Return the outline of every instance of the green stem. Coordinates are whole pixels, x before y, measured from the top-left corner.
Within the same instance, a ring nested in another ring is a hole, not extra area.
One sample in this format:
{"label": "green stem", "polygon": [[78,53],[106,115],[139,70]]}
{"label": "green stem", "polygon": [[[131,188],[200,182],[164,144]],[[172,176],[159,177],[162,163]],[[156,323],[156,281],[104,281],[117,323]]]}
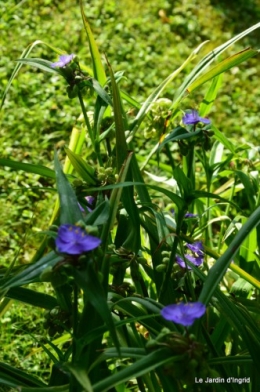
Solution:
{"label": "green stem", "polygon": [[91,141],[93,149],[95,152],[97,156],[98,161],[101,166],[103,166],[103,164],[99,149],[99,146],[97,142],[95,141],[93,132],[87,113],[82,95],[79,89],[78,94],[78,96],[82,111],[83,115],[87,128]]}
{"label": "green stem", "polygon": [[[212,174],[213,174],[208,162],[208,159],[206,153],[204,149],[202,149],[203,157],[202,164],[203,164],[206,176],[207,192],[210,193],[211,187]],[[213,248],[212,239],[212,226],[207,224],[207,228],[205,232],[205,242],[212,248]],[[207,217],[207,222],[209,222],[211,218],[210,204],[210,200],[208,197],[206,201]]]}
{"label": "green stem", "polygon": [[[76,344],[78,325],[78,288],[76,284],[77,283],[74,283],[73,292],[73,306],[72,310],[73,322],[73,329],[72,350],[72,364],[75,364],[77,356],[77,342]],[[70,392],[74,392],[78,391],[79,386],[78,382],[75,377],[71,374],[70,388]]]}
{"label": "green stem", "polygon": [[82,111],[85,122],[87,127],[92,144],[93,148],[95,147],[94,139],[92,130],[88,116],[86,110],[83,98],[81,93],[79,89],[78,94],[78,96]]}
{"label": "green stem", "polygon": [[164,303],[164,300],[167,289],[168,288],[171,275],[173,267],[175,260],[177,249],[179,242],[179,237],[184,216],[185,212],[186,211],[179,211],[178,214],[178,218],[176,231],[176,235],[174,238],[169,261],[167,268],[162,284],[159,296],[159,302]]}

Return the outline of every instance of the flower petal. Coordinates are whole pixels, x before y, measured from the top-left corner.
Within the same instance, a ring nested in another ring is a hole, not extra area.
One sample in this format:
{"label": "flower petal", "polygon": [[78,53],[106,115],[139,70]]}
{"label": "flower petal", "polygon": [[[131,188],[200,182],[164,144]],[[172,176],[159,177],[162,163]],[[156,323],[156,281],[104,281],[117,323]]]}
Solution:
{"label": "flower petal", "polygon": [[89,235],[86,231],[79,227],[67,224],[61,225],[58,231],[58,234],[55,241],[58,252],[63,253],[74,255],[78,255],[92,250],[96,248],[100,245],[101,241],[99,238]]}
{"label": "flower petal", "polygon": [[169,321],[172,321],[178,324],[180,324],[184,326],[188,326],[192,325],[195,320],[195,319],[199,318],[205,313],[206,309],[205,305],[199,302],[190,302],[188,303],[182,303],[170,305],[167,306],[162,309],[161,312],[162,317]]}

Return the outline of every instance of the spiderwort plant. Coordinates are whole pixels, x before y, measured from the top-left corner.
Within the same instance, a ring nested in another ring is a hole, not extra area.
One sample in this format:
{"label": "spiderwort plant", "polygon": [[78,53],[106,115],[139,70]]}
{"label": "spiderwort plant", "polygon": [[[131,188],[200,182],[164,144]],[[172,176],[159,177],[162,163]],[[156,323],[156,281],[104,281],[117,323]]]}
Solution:
{"label": "spiderwort plant", "polygon": [[[54,342],[50,342],[59,358],[59,363],[54,366],[49,388],[77,392],[84,390],[102,391],[129,388],[144,391],[179,391],[187,387],[187,382],[194,382],[194,376],[208,377],[210,369],[205,362],[205,342],[209,343],[212,359],[220,362],[225,355],[226,332],[219,334],[223,329],[222,321],[211,337],[212,330],[205,324],[199,331],[200,323],[196,323],[198,337],[183,331],[182,327],[188,328],[205,314],[206,306],[214,292],[219,308],[227,315],[224,326],[231,341],[239,341],[238,346],[232,347],[236,355],[230,360],[239,364],[236,374],[242,374],[245,362],[259,364],[259,331],[250,314],[241,306],[242,311],[220,290],[214,290],[228,267],[233,250],[240,247],[238,239],[217,262],[213,272],[207,276],[197,268],[192,269],[200,284],[195,286],[191,280],[183,285],[180,278],[177,287],[173,284],[175,258],[182,267],[187,265],[178,254],[180,247],[185,259],[198,267],[204,260],[204,250],[200,240],[189,244],[183,227],[186,219],[194,219],[193,208],[197,198],[206,197],[204,192],[197,189],[201,182],[195,182],[195,167],[194,150],[198,151],[199,138],[210,123],[209,119],[200,116],[195,110],[187,111],[182,120],[182,126],[175,129],[173,140],[186,140],[187,160],[179,156],[169,161],[168,170],[173,172],[177,185],[174,191],[157,186],[152,186],[157,192],[170,199],[177,206],[176,230],[170,231],[156,203],[149,194],[150,186],[144,179],[135,156],[134,138],[130,144],[126,138],[129,131],[135,134],[152,105],[163,89],[175,77],[175,72],[153,92],[143,105],[136,104],[134,100],[121,93],[109,63],[110,83],[106,88],[106,77],[96,45],[83,12],[83,19],[90,44],[93,63],[93,73],[98,81],[83,72],[77,59],[73,54],[60,56],[59,60],[47,66],[67,79],[69,98],[78,96],[94,151],[88,157],[94,167],[108,163],[117,166],[117,182],[99,183],[91,180],[89,167],[84,158],[75,154],[73,164],[76,174],[86,182],[85,190],[99,195],[91,214],[83,213],[69,178],[62,171],[56,155],[55,171],[60,202],[59,214],[55,216],[58,230],[55,240],[56,249],[43,256],[16,275],[1,280],[1,288],[11,296],[18,293],[11,289],[40,280],[47,265],[56,296],[44,296],[43,306],[48,306],[61,324],[66,311],[65,329],[70,334],[65,348],[56,348]],[[83,93],[88,88],[94,89],[98,96],[94,106],[94,125],[90,124],[83,99]],[[129,122],[121,101],[121,95],[139,111],[135,119]],[[239,236],[240,241],[245,239],[248,232],[259,224],[259,210],[253,217]],[[167,252],[168,267],[163,276],[157,268],[164,261],[162,252]],[[109,134],[114,125],[115,135],[101,152],[100,144]],[[157,124],[166,132],[171,110]],[[112,105],[114,117],[107,122],[107,105]],[[154,352],[149,351],[149,341],[158,339]],[[40,383],[31,378],[27,382],[37,389]],[[242,358],[240,367],[239,358],[244,351],[249,352],[251,357]],[[195,209],[203,216],[202,201]],[[179,303],[184,298],[193,298],[193,302]],[[236,327],[239,332],[239,338],[231,336]],[[109,127],[100,132],[101,126],[109,122]],[[21,371],[15,383],[19,389]],[[198,302],[200,287],[206,281]],[[130,380],[135,380],[135,385],[125,384]],[[169,321],[167,331],[161,329]],[[0,368],[0,380],[5,377]],[[107,200],[100,203],[104,193]],[[35,292],[36,300],[43,298]],[[49,252],[49,247],[44,247],[43,252]],[[186,273],[187,281],[193,275]],[[21,289],[21,298],[26,297]],[[200,225],[199,234],[204,230]],[[208,245],[207,236],[203,241]],[[66,279],[57,281],[65,275]],[[69,371],[71,375],[63,377]],[[182,247],[182,240],[187,244]]]}

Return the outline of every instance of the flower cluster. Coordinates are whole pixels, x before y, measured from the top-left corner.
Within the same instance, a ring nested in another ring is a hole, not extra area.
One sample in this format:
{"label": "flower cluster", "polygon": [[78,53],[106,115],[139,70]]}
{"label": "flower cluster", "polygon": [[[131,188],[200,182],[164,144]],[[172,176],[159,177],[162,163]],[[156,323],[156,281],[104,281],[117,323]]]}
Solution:
{"label": "flower cluster", "polygon": [[[188,244],[184,245],[193,253],[191,254],[187,253],[184,255],[186,259],[196,266],[200,266],[203,262],[203,255],[204,257],[203,249],[203,245],[201,241],[197,241],[192,244]],[[176,255],[176,261],[179,265],[179,266],[183,268],[188,268],[186,269],[191,270],[191,267],[187,265],[183,259],[180,256]]]}
{"label": "flower cluster", "polygon": [[161,314],[163,318],[169,321],[172,321],[178,324],[180,324],[184,326],[189,326],[193,324],[195,320],[195,319],[199,318],[203,316],[206,310],[206,306],[203,304],[199,302],[193,302],[185,303],[181,302],[181,303],[165,306],[161,311]]}
{"label": "flower cluster", "polygon": [[190,111],[185,113],[185,114],[182,119],[183,123],[186,125],[195,125],[200,122],[204,123],[205,124],[210,124],[211,121],[210,120],[206,118],[200,117],[197,111],[196,110],[192,110]]}
{"label": "flower cluster", "polygon": [[59,253],[65,253],[71,255],[79,255],[85,252],[91,251],[99,246],[102,241],[98,238],[90,235],[83,229],[77,226],[72,225],[68,224],[64,224],[59,227],[58,234],[55,241],[56,247]]}

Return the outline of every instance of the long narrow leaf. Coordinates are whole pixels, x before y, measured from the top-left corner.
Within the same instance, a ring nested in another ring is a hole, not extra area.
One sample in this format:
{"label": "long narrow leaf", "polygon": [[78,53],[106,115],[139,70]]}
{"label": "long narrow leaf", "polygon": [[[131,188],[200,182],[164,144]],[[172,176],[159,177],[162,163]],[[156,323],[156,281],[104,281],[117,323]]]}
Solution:
{"label": "long narrow leaf", "polygon": [[55,150],[55,155],[54,159],[56,176],[57,186],[59,195],[60,203],[60,224],[74,224],[79,221],[84,220],[74,191],[63,172],[57,157],[57,153]]}
{"label": "long narrow leaf", "polygon": [[204,117],[209,113],[212,106],[217,96],[217,94],[222,84],[223,75],[221,74],[212,79],[212,81],[208,91],[207,92],[201,104],[200,103],[199,113],[201,117]]}
{"label": "long narrow leaf", "polygon": [[51,310],[52,309],[56,306],[58,305],[57,300],[52,296],[39,292],[33,291],[33,290],[21,287],[14,287],[16,288],[12,288],[7,292],[6,297],[9,298],[17,300],[33,306]]}
{"label": "long narrow leaf", "polygon": [[83,180],[87,182],[87,184],[91,185],[95,185],[97,181],[96,182],[95,175],[95,169],[91,166],[78,154],[76,154],[68,148],[65,148],[65,151],[77,173],[81,176]]}
{"label": "long narrow leaf", "polygon": [[148,354],[143,358],[137,361],[133,364],[129,366],[107,378],[93,385],[93,392],[103,392],[107,391],[114,386],[129,380],[132,378],[136,378],[148,373],[153,370],[171,361],[177,360],[176,361],[180,360],[180,357],[173,357],[169,349],[160,349]]}
{"label": "long narrow leaf", "polygon": [[34,387],[44,387],[46,384],[34,377],[30,375],[26,372],[22,370],[15,368],[4,363],[0,362],[0,379],[3,383],[6,379],[6,384],[10,386],[9,382],[13,384],[13,386],[21,385],[29,387],[29,386]]}
{"label": "long narrow leaf", "polygon": [[52,64],[50,61],[39,58],[30,58],[28,59],[18,59],[17,61],[20,63],[32,66],[47,72],[54,73],[62,74],[59,70],[58,68],[52,68],[51,65]]}
{"label": "long narrow leaf", "polygon": [[187,89],[189,93],[193,91],[205,83],[209,80],[212,80],[213,78],[230,69],[233,67],[238,65],[250,58],[258,54],[259,52],[258,50],[254,50],[250,48],[248,48],[222,61],[205,74],[197,79],[191,84],[189,85],[188,89]]}
{"label": "long narrow leaf", "polygon": [[[36,40],[25,49],[22,54],[20,60],[27,58],[31,52],[33,48],[37,45],[42,44],[48,47],[54,51],[60,54],[62,54],[62,52],[60,49],[56,48],[51,45],[40,40]],[[1,109],[3,105],[7,94],[9,90],[14,79],[18,73],[21,67],[22,67],[22,63],[20,61],[15,67],[13,71],[6,87],[3,94],[0,106],[0,110]]]}
{"label": "long narrow leaf", "polygon": [[52,251],[36,262],[32,264],[16,275],[2,282],[0,280],[0,290],[6,290],[15,287],[21,286],[35,281],[39,281],[40,276],[43,271],[48,267],[52,267],[62,260],[64,256],[59,256],[53,251]]}
{"label": "long narrow leaf", "polygon": [[223,44],[219,46],[204,57],[187,77],[184,81],[180,87],[176,92],[172,107],[175,107],[186,92],[189,85],[191,85],[202,72],[219,56],[228,48],[236,42],[260,27],[260,22],[259,22],[241,33],[232,38]]}
{"label": "long narrow leaf", "polygon": [[239,248],[248,235],[252,229],[260,223],[260,207],[258,207],[243,226],[232,241],[225,253],[216,261],[214,265],[210,270],[207,278],[203,286],[203,288],[199,298],[200,301],[206,304],[210,301],[211,296],[223,277],[232,260],[235,256],[239,249]]}
{"label": "long narrow leaf", "polygon": [[205,42],[201,44],[189,55],[189,56],[180,67],[167,77],[151,94],[143,104],[140,109],[133,123],[132,124],[131,129],[133,133],[136,131],[153,104],[164,90],[186,66],[187,65],[196,57],[198,53],[201,48],[206,42]]}
{"label": "long narrow leaf", "polygon": [[100,83],[101,86],[104,86],[106,82],[106,76],[99,51],[93,35],[90,27],[85,14],[83,6],[83,2],[84,1],[80,0],[80,4],[81,14],[85,30],[87,34],[93,65],[94,76],[96,80]]}
{"label": "long narrow leaf", "polygon": [[109,331],[112,339],[119,353],[120,353],[120,348],[114,324],[107,302],[106,298],[105,293],[91,264],[88,264],[87,271],[83,273],[75,269],[73,273],[76,281],[84,292],[92,306],[96,309],[100,316],[106,324]]}
{"label": "long narrow leaf", "polygon": [[41,176],[53,179],[55,179],[55,173],[53,170],[41,165],[38,165],[20,162],[14,161],[10,159],[2,158],[0,160],[0,166],[4,166],[9,167],[15,170],[21,170],[26,172],[31,173],[37,174]]}

